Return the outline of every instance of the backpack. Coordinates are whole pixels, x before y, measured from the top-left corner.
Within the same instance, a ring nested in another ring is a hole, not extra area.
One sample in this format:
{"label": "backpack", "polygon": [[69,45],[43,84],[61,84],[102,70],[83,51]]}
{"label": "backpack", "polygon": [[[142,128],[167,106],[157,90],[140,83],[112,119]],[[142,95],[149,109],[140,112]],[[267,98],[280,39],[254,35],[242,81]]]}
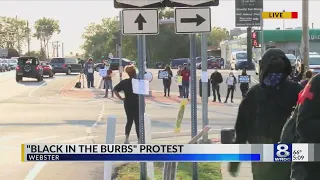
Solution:
{"label": "backpack", "polygon": [[80,81],[82,76],[81,75],[80,73],[79,80],[75,85],[75,88],[81,88],[81,82]]}
{"label": "backpack", "polygon": [[291,116],[288,118],[284,126],[283,127],[280,138],[280,142],[283,143],[295,143],[297,141],[298,137],[296,130],[296,120],[298,116],[298,112],[299,108],[296,106],[292,112]]}

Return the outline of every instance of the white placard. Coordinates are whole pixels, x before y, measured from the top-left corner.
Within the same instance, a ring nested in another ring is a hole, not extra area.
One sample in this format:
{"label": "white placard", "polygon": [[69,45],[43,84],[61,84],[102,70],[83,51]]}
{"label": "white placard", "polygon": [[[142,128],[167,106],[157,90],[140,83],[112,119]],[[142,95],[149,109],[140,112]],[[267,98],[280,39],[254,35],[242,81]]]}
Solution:
{"label": "white placard", "polygon": [[107,71],[109,70],[105,69],[100,69],[99,71],[99,75],[102,77],[106,77],[107,75]]}
{"label": "white placard", "polygon": [[149,95],[149,81],[147,80],[132,79],[132,83],[133,93],[141,95]]}
{"label": "white placard", "polygon": [[208,72],[206,71],[202,71],[201,76],[201,82],[208,82]]}
{"label": "white placard", "polygon": [[228,77],[227,82],[228,85],[234,85],[234,77]]}
{"label": "white placard", "polygon": [[158,79],[168,79],[169,75],[168,71],[164,70],[159,70],[158,75]]}

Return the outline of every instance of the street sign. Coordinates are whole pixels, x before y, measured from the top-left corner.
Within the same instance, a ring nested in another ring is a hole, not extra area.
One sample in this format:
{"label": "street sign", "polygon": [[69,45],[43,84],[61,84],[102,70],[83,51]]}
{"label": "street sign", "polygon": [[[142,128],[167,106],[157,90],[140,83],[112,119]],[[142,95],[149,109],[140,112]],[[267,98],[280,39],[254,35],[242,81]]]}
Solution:
{"label": "street sign", "polygon": [[204,33],[211,32],[211,9],[209,8],[176,8],[175,11],[175,29],[177,34],[183,34],[200,33]]}
{"label": "street sign", "polygon": [[200,7],[215,6],[219,6],[219,0],[167,0],[166,5],[168,7]]}
{"label": "street sign", "polygon": [[249,27],[260,26],[261,24],[260,18],[261,18],[260,14],[263,9],[263,0],[237,0],[235,1],[236,27]]}
{"label": "street sign", "polygon": [[122,12],[123,23],[122,24],[122,33],[125,35],[155,35],[159,33],[159,16],[158,9],[124,9]]}
{"label": "street sign", "polygon": [[164,0],[114,0],[114,7],[117,8],[150,8],[154,8],[165,7],[166,5]]}

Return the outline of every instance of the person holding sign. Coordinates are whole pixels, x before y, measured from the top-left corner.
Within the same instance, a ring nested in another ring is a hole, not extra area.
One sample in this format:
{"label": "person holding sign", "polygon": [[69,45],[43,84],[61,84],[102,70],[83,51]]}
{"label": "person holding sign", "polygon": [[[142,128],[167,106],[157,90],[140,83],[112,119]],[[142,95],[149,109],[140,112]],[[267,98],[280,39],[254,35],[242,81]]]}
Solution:
{"label": "person holding sign", "polygon": [[166,97],[168,95],[169,98],[170,96],[170,91],[171,83],[171,79],[173,75],[169,65],[166,65],[165,69],[163,70],[165,71],[167,75],[164,77],[163,78],[164,93],[164,97]]}
{"label": "person holding sign", "polygon": [[237,81],[235,76],[234,76],[233,72],[230,72],[229,74],[229,78],[228,76],[226,82],[228,87],[227,94],[224,104],[225,102],[226,104],[229,97],[229,96],[231,92],[231,103],[233,103],[234,90],[235,90],[236,85]]}
{"label": "person holding sign", "polygon": [[[240,88],[242,95],[242,96],[244,99],[249,89],[249,83],[247,82],[240,82]],[[243,76],[247,76],[246,69],[243,69],[241,76],[242,75]]]}
{"label": "person holding sign", "polygon": [[[136,133],[139,140],[139,100],[138,95],[133,93],[132,83],[132,79],[137,77],[136,76],[136,69],[134,65],[127,65],[124,70],[129,76],[129,78],[123,80],[118,84],[113,89],[116,96],[118,98],[124,102],[124,107],[127,118],[127,122],[125,128],[125,136],[126,138],[124,142],[125,144],[129,144],[129,137],[133,122],[135,123]],[[122,91],[123,91],[125,96],[126,97],[123,97],[118,93]]]}

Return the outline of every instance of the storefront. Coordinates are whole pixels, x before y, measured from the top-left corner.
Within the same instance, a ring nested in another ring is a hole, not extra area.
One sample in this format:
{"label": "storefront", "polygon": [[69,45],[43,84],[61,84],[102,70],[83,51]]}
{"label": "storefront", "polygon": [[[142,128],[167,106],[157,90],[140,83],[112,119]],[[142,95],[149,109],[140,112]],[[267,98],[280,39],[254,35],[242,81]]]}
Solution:
{"label": "storefront", "polygon": [[[289,53],[293,54],[298,55],[300,54],[300,50],[299,52],[302,36],[302,30],[300,29],[294,29],[290,30],[264,30],[263,32],[265,45],[272,44],[273,44],[278,48],[282,49],[285,53]],[[310,29],[309,32],[309,40],[310,52],[316,52],[320,53],[320,29]],[[258,41],[260,42],[261,36],[260,32],[257,33],[258,37]]]}

